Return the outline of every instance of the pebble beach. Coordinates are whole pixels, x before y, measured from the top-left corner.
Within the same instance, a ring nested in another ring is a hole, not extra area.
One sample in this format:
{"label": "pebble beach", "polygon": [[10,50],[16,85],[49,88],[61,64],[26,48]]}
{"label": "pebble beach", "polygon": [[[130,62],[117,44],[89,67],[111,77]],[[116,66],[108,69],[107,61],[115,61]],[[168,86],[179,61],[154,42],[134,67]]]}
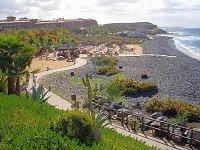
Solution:
{"label": "pebble beach", "polygon": [[[122,57],[118,57],[118,65],[122,66],[121,73],[124,74],[130,78],[140,81],[152,81],[157,83],[159,90],[156,96],[161,99],[172,99],[191,102],[200,105],[200,61],[192,58],[184,54],[177,49],[174,43],[172,38],[168,37],[157,37],[152,40],[149,40],[143,43],[144,54],[158,54],[153,56],[149,55],[145,55],[138,57],[131,56],[129,57],[124,56]],[[86,94],[86,89],[85,89],[79,85],[73,86],[70,83],[68,79],[70,76],[70,72],[74,71],[76,77],[82,77],[86,74],[91,74],[94,78],[98,78],[106,80],[111,77],[100,76],[94,75],[95,68],[89,60],[88,63],[83,67],[68,71],[55,73],[46,76],[41,78],[39,82],[48,87],[49,85],[52,87],[52,91],[56,93],[66,99],[66,100],[70,98],[70,95],[74,93],[78,95],[79,98],[83,98]],[[146,96],[130,97],[125,97],[126,100],[131,103],[140,102],[145,102],[153,96],[145,95]],[[147,74],[149,78],[144,80],[139,76],[142,74]],[[174,57],[162,57],[158,55],[176,56]]]}

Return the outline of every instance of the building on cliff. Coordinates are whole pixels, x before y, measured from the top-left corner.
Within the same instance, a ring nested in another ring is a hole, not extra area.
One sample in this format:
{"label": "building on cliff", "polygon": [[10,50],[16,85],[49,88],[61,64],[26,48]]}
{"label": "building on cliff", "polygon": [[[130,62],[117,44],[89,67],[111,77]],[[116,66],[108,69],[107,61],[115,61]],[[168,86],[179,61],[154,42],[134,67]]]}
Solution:
{"label": "building on cliff", "polygon": [[66,19],[60,18],[56,20],[40,20],[36,19],[20,18],[17,21],[16,17],[12,16],[8,16],[7,19],[3,20],[0,21],[0,31],[18,30],[21,29],[33,29],[44,28],[49,29],[58,28],[62,28],[64,29],[76,27],[85,28],[93,26],[98,25],[97,21],[92,19],[81,19],[83,18],[75,19]]}

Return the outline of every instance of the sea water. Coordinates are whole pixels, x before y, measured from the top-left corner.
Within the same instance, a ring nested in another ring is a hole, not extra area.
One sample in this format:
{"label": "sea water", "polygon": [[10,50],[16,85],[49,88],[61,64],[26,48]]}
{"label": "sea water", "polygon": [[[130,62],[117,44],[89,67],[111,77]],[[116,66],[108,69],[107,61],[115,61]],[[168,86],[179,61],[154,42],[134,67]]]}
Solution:
{"label": "sea water", "polygon": [[172,38],[174,39],[177,49],[181,51],[187,55],[193,58],[200,60],[200,28],[163,28],[164,30],[168,32],[168,36],[174,37]]}

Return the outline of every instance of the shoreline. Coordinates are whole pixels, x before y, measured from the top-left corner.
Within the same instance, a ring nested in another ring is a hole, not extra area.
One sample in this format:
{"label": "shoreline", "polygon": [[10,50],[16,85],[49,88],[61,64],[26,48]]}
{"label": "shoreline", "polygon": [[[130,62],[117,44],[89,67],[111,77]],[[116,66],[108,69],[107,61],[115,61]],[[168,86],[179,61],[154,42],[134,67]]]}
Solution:
{"label": "shoreline", "polygon": [[[134,56],[126,57],[118,57],[119,61],[118,66],[123,66],[122,73],[126,75],[130,78],[140,81],[152,81],[156,82],[159,88],[158,95],[155,97],[162,99],[172,99],[191,102],[200,105],[200,89],[197,87],[200,87],[200,61],[192,58],[184,54],[178,50],[173,42],[173,39],[168,37],[159,37],[152,40],[144,42],[144,54],[154,54],[171,56],[172,55],[177,57],[162,57],[150,56],[146,55],[139,57],[132,57]],[[68,71],[63,72],[58,74],[53,74],[49,75],[42,79],[45,84],[51,84],[62,96],[62,93],[67,100],[71,94],[76,93],[82,98],[86,94],[85,90],[78,86],[76,87],[70,86],[70,82],[66,80],[70,77],[70,72],[73,71],[75,72],[75,76],[79,77],[83,77],[83,73],[94,72],[95,67],[93,67],[89,61],[86,65],[80,68]],[[145,103],[150,97],[141,96],[139,97],[126,97],[125,99],[131,103],[140,102]],[[140,76],[142,73],[146,73],[150,78],[146,80],[141,79]],[[99,78],[105,80],[109,77],[98,76],[91,73],[95,78]]]}

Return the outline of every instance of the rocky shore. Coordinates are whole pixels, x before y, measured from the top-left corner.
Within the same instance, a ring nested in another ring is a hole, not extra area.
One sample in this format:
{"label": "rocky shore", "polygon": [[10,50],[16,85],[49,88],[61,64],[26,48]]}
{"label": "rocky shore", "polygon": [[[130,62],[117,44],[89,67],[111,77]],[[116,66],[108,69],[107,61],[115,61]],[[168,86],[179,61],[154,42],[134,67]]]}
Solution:
{"label": "rocky shore", "polygon": [[[181,52],[177,50],[174,43],[172,38],[166,37],[158,37],[153,40],[146,41],[143,45],[145,54],[158,54],[162,55],[177,56],[175,57],[166,57],[152,56],[130,57],[119,57],[119,63],[118,65],[122,66],[121,72],[131,78],[142,81],[153,81],[157,83],[159,89],[157,97],[165,99],[174,99],[193,102],[200,105],[200,61],[189,57],[185,55]],[[83,98],[86,93],[86,89],[85,89],[79,85],[73,86],[70,83],[68,79],[70,76],[70,72],[75,71],[75,77],[82,77],[86,74],[91,74],[94,78],[98,78],[106,80],[110,77],[106,77],[94,75],[95,67],[89,62],[85,66],[80,68],[64,72],[56,73],[46,76],[39,81],[46,86],[51,86],[53,91],[67,99],[69,99],[71,94],[76,93],[79,97]],[[125,97],[130,102],[144,102],[149,99],[148,94],[147,96],[133,97]],[[147,79],[141,79],[141,74],[147,74],[149,78]]]}

